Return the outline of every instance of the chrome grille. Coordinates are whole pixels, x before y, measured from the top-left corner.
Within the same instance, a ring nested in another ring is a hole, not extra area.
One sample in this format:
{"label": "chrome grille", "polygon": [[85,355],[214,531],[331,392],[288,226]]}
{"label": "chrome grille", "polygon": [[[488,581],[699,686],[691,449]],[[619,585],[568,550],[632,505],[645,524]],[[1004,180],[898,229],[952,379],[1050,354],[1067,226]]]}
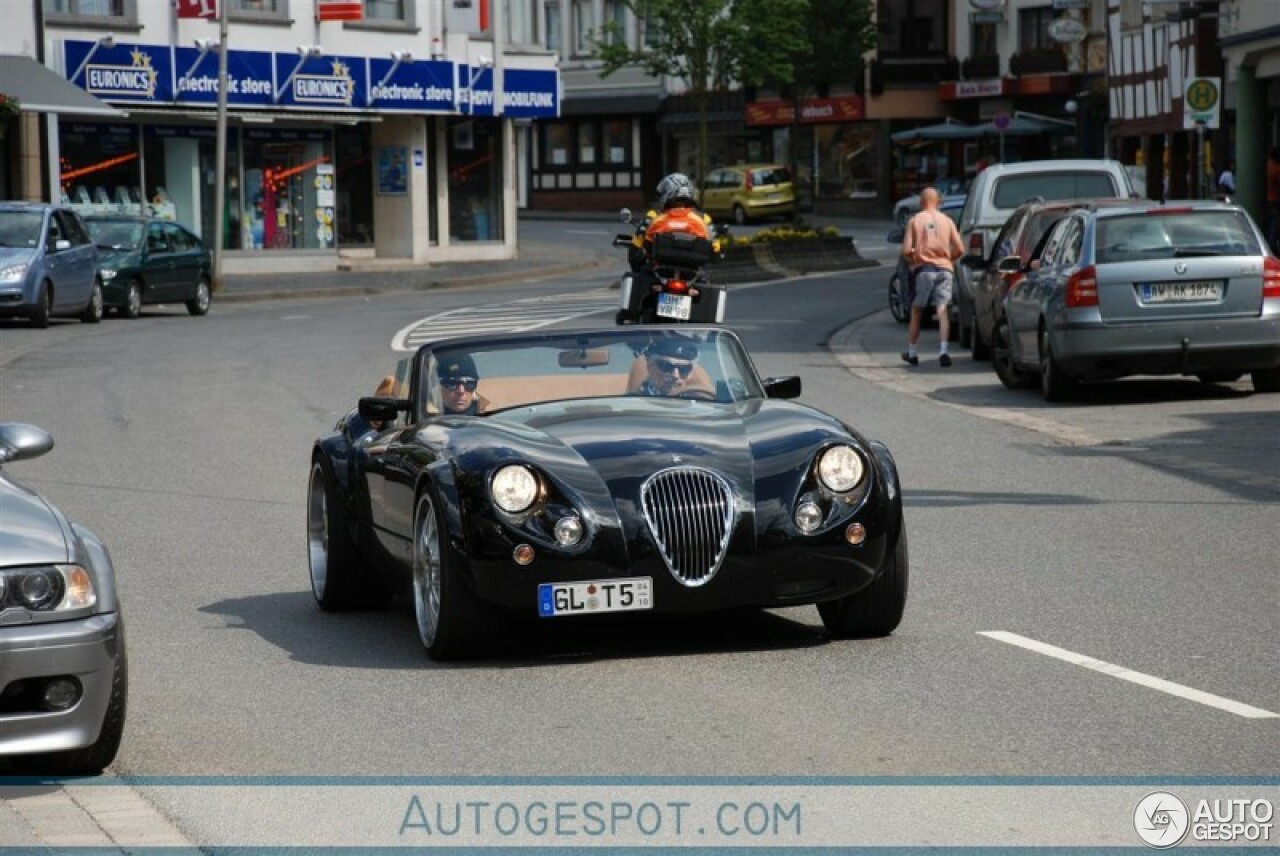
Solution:
{"label": "chrome grille", "polygon": [[720,567],[728,544],[734,512],[732,491],[723,477],[706,470],[689,467],[680,467],[660,471],[644,482],[641,489],[642,507],[649,526],[669,570],[678,582],[691,587],[707,583]]}

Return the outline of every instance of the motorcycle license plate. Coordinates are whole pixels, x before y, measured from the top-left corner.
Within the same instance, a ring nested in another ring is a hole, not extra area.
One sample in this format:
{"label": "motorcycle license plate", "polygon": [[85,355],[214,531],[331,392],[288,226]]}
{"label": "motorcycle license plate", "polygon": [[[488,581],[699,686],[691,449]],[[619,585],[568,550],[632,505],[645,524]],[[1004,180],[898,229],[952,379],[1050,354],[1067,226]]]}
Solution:
{"label": "motorcycle license plate", "polygon": [[563,583],[545,583],[538,586],[538,612],[541,617],[653,609],[652,578],[644,577],[599,581]]}
{"label": "motorcycle license plate", "polygon": [[687,321],[690,317],[692,302],[692,298],[686,295],[678,295],[663,293],[659,294],[657,316]]}

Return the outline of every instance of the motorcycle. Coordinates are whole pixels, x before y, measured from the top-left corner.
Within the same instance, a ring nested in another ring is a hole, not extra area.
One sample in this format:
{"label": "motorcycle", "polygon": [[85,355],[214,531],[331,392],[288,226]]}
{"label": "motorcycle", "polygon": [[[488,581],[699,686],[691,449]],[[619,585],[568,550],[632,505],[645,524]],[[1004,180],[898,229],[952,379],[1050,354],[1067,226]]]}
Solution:
{"label": "motorcycle", "polygon": [[635,227],[632,234],[617,234],[612,242],[614,247],[627,247],[629,267],[620,280],[620,301],[615,323],[723,323],[726,300],[726,288],[710,283],[706,268],[712,261],[724,257],[721,247],[728,234],[727,227],[712,224],[709,239],[679,230],[658,233],[650,243],[645,236],[656,215],[652,211],[637,222],[628,208],[620,210],[621,222]]}

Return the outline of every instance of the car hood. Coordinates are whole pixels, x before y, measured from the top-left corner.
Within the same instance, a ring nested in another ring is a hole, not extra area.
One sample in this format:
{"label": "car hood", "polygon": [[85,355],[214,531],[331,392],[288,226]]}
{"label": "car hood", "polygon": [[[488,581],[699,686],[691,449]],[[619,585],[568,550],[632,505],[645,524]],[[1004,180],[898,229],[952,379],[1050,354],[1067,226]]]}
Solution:
{"label": "car hood", "polygon": [[32,262],[37,254],[34,248],[13,247],[8,247],[0,246],[0,267],[7,267],[16,264]]}
{"label": "car hood", "polygon": [[103,268],[117,268],[137,265],[139,261],[137,250],[107,248],[98,246],[98,267]]}
{"label": "car hood", "polygon": [[70,556],[67,533],[62,515],[57,512],[39,495],[0,477],[0,562],[8,566],[67,562]]}

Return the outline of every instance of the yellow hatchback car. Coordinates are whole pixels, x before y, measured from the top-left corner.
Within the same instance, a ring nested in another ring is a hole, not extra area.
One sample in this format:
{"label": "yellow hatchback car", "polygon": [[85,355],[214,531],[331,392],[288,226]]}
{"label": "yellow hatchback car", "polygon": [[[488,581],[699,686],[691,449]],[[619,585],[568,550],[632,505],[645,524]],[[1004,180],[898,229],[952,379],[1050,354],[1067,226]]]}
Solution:
{"label": "yellow hatchback car", "polygon": [[701,186],[699,204],[703,211],[717,218],[730,218],[740,225],[756,219],[774,216],[791,216],[795,209],[795,197],[791,174],[787,167],[775,164],[741,164],[713,170]]}

